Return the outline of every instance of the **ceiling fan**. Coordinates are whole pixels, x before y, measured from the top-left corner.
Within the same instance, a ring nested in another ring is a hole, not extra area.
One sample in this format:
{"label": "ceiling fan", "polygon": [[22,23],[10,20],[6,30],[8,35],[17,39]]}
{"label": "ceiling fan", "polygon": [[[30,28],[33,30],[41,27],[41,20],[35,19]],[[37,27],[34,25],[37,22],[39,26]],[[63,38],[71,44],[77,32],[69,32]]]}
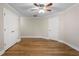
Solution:
{"label": "ceiling fan", "polygon": [[51,12],[52,11],[52,7],[53,3],[43,3],[45,4],[39,3],[34,3],[32,4],[36,7],[31,9],[33,10],[31,11],[36,11],[36,10],[40,13]]}

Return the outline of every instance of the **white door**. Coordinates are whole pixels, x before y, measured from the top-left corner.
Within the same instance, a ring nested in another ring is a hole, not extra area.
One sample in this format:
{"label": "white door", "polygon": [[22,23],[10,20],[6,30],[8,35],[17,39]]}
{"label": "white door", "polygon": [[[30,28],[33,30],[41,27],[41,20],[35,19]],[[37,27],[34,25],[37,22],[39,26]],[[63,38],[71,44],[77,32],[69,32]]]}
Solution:
{"label": "white door", "polygon": [[58,39],[59,31],[59,18],[57,17],[52,17],[54,18],[50,18],[48,21],[48,35],[50,39]]}
{"label": "white door", "polygon": [[4,39],[5,49],[8,49],[10,47],[14,44],[15,44],[18,38],[18,16],[9,10],[8,9],[4,9],[4,14],[5,12],[4,19]]}

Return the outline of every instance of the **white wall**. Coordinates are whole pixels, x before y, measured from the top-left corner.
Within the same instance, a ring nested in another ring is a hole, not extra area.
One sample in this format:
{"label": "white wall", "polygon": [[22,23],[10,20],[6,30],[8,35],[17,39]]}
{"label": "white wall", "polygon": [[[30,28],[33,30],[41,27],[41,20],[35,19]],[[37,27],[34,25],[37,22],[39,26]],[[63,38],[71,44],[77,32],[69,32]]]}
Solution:
{"label": "white wall", "polygon": [[26,18],[27,17],[22,17],[20,23],[21,21],[21,36],[24,37],[33,37],[31,38],[35,37],[39,37],[38,38],[42,37],[43,39],[43,37],[56,40],[57,39],[59,39],[58,35],[59,37],[58,32],[59,34],[59,17],[57,16],[55,17],[51,17],[37,18],[31,18],[33,17],[29,18],[28,17]]}
{"label": "white wall", "polygon": [[60,40],[61,40],[68,44],[79,51],[79,4],[76,5],[72,7],[60,14],[60,26],[61,24],[60,29]]}
{"label": "white wall", "polygon": [[22,17],[20,23],[21,21],[21,36],[23,37],[27,37],[25,36],[30,37],[47,37],[48,35],[48,19],[44,18],[36,18],[32,17],[30,18],[26,17]]}

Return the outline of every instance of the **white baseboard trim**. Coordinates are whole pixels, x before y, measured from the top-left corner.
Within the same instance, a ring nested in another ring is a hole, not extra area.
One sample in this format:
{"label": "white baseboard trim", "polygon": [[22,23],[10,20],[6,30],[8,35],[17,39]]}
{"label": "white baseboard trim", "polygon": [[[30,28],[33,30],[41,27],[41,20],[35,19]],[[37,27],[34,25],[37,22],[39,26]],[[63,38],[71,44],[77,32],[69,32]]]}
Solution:
{"label": "white baseboard trim", "polygon": [[21,36],[21,38],[41,38],[41,36]]}
{"label": "white baseboard trim", "polygon": [[79,51],[79,45],[78,47],[73,45],[73,44],[65,42],[66,41],[61,42],[69,46],[77,51]]}
{"label": "white baseboard trim", "polygon": [[19,39],[15,42],[20,42],[22,40],[20,39]]}
{"label": "white baseboard trim", "polygon": [[65,44],[78,51],[79,51],[79,46],[77,47],[72,44],[69,43],[62,40],[54,39],[50,39],[52,40],[56,40],[57,41]]}
{"label": "white baseboard trim", "polygon": [[49,39],[49,37],[39,36],[21,36],[21,38],[40,38]]}
{"label": "white baseboard trim", "polygon": [[79,45],[78,47],[68,43],[64,43],[76,50],[79,51]]}
{"label": "white baseboard trim", "polygon": [[0,56],[4,54],[5,52],[5,50],[1,50],[0,52]]}
{"label": "white baseboard trim", "polygon": [[48,37],[40,37],[46,39],[51,39]]}
{"label": "white baseboard trim", "polygon": [[5,47],[4,48],[4,49],[0,51],[0,56],[4,54],[5,52],[5,51],[18,42],[22,41],[20,40],[22,39],[17,39],[17,40],[10,45],[11,46]]}
{"label": "white baseboard trim", "polygon": [[22,39],[17,39],[17,40],[13,42],[7,46],[5,45],[4,49],[5,51],[11,47],[18,42],[22,41],[20,40]]}
{"label": "white baseboard trim", "polygon": [[7,49],[8,49],[18,42],[22,41],[20,40],[22,39],[17,39],[15,42],[11,43],[12,44],[6,47],[4,47],[4,48],[1,52],[0,50],[0,55],[4,54]]}

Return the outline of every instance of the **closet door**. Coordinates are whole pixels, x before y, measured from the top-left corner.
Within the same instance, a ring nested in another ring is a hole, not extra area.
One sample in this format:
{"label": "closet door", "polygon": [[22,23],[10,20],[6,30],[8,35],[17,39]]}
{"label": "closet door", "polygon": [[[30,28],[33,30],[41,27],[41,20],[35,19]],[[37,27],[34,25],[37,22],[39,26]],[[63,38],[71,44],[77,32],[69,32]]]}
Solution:
{"label": "closet door", "polygon": [[55,16],[57,17],[50,18],[48,21],[48,35],[50,39],[59,39],[59,17]]}
{"label": "closet door", "polygon": [[7,49],[16,43],[18,39],[18,16],[11,11],[5,8],[4,9],[4,39],[5,49]]}

